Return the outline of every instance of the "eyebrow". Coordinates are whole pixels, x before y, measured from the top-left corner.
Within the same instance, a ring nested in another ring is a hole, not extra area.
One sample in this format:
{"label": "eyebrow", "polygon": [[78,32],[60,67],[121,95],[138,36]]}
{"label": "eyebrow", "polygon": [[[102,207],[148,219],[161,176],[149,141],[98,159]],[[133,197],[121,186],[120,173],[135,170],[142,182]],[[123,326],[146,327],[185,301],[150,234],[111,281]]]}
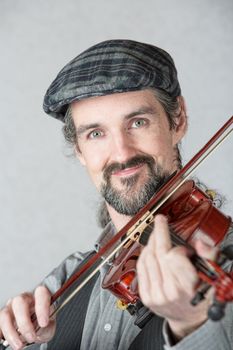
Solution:
{"label": "eyebrow", "polygon": [[[128,120],[136,116],[147,114],[155,114],[156,112],[155,108],[144,106],[146,107],[140,107],[139,109],[132,112],[124,116],[124,120]],[[87,131],[92,129],[101,127],[101,124],[99,123],[89,123],[91,124],[80,125],[76,130],[77,137],[79,137],[84,133]]]}
{"label": "eyebrow", "polygon": [[93,124],[88,124],[79,126],[76,130],[77,137],[79,137],[84,133],[89,130],[92,129],[100,127],[100,124],[98,123],[91,123]]}
{"label": "eyebrow", "polygon": [[126,120],[127,120],[131,118],[139,115],[150,114],[155,114],[156,112],[155,108],[144,106],[146,107],[141,107],[137,110],[130,113],[123,118]]}

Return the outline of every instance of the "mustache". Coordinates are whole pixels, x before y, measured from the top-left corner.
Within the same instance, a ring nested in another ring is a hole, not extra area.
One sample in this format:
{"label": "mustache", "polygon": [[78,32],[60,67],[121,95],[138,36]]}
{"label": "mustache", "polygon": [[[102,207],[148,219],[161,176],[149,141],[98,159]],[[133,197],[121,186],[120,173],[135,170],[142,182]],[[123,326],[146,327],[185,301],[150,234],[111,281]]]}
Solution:
{"label": "mustache", "polygon": [[108,181],[113,172],[124,170],[127,168],[133,167],[137,166],[141,164],[147,164],[151,170],[155,165],[155,161],[153,157],[148,155],[147,156],[143,155],[139,155],[134,157],[133,157],[125,162],[126,163],[120,163],[116,162],[112,163],[106,167],[103,171],[103,177],[105,181]]}

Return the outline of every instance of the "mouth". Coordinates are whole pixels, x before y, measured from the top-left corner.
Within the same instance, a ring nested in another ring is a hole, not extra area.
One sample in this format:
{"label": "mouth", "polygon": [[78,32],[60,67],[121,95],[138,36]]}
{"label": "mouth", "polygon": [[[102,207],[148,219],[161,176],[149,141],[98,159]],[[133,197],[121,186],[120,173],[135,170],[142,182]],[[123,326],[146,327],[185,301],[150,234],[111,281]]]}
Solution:
{"label": "mouth", "polygon": [[112,172],[112,176],[123,177],[130,176],[135,174],[146,164],[139,164],[139,165],[132,167],[126,168],[123,170],[119,170]]}

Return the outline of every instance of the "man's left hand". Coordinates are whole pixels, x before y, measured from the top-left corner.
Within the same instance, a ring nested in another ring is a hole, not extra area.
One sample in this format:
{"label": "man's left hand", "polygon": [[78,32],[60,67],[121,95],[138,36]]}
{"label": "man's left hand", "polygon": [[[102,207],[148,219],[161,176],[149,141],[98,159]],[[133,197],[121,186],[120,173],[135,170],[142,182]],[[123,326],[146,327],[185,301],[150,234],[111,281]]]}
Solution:
{"label": "man's left hand", "polygon": [[[175,338],[180,339],[193,331],[206,321],[207,317],[207,312],[210,301],[208,298],[196,306],[191,305],[190,301],[195,296],[195,289],[199,278],[196,270],[189,258],[190,252],[185,246],[172,246],[170,237],[168,224],[166,218],[161,215],[157,215],[155,219],[155,225],[150,237],[147,245],[142,251],[139,257],[137,265],[138,280],[139,292],[141,300],[150,310],[166,319]],[[209,247],[202,242],[198,242],[196,246],[197,253],[200,253],[202,256],[212,258],[216,250]]]}

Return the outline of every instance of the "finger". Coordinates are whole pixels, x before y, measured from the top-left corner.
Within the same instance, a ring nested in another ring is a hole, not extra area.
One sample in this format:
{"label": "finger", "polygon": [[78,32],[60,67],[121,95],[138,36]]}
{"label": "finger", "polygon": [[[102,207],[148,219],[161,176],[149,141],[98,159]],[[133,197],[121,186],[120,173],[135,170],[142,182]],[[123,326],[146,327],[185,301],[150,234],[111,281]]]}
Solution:
{"label": "finger", "polygon": [[31,319],[31,308],[34,304],[34,300],[33,295],[32,295],[28,293],[23,294],[16,297],[12,300],[12,310],[15,317],[16,324],[19,331],[28,343],[31,343],[35,341],[36,335],[35,331],[34,326]]}
{"label": "finger", "polygon": [[51,299],[51,295],[47,288],[43,286],[40,286],[36,288],[35,293],[35,312],[37,317],[38,325],[43,328],[47,326],[49,324],[50,306]]}
{"label": "finger", "polygon": [[167,278],[165,284],[166,294],[171,292],[171,288],[172,284],[177,288],[172,290],[177,293],[181,292],[190,296],[191,297],[193,296],[196,284],[198,280],[198,276],[197,272],[195,268],[189,259],[189,251],[183,246],[173,248],[166,257],[165,261],[163,261],[161,265],[161,269],[165,275],[170,274],[170,278]]}
{"label": "finger", "polygon": [[139,257],[137,263],[136,267],[137,271],[138,281],[139,295],[142,297],[146,295],[149,288],[149,283],[148,272],[146,268],[145,267],[145,255],[147,254],[148,250],[149,249],[144,248]]}
{"label": "finger", "polygon": [[0,319],[0,323],[1,327],[2,335],[4,338],[14,350],[17,350],[22,348],[23,347],[23,343],[21,339],[20,338],[19,333],[16,331],[14,319],[13,315],[9,307],[5,307],[5,308],[1,310]]}
{"label": "finger", "polygon": [[196,251],[196,252],[199,256],[203,258],[212,260],[216,260],[218,253],[219,250],[218,247],[215,247],[211,246],[207,243],[202,240],[204,239],[197,239],[194,244]]}
{"label": "finger", "polygon": [[41,328],[38,330],[37,335],[35,342],[38,343],[42,343],[47,342],[51,340],[55,333],[56,325],[55,320],[50,320],[47,327]]}
{"label": "finger", "polygon": [[164,256],[172,247],[172,245],[170,237],[169,228],[166,217],[162,215],[157,215],[155,218],[155,223],[154,230],[152,233],[148,243],[150,243],[149,247],[153,250],[156,257]]}
{"label": "finger", "polygon": [[6,301],[6,306],[10,306],[12,302],[12,298],[11,298],[9,299],[8,299],[7,303]]}
{"label": "finger", "polygon": [[149,307],[152,305],[161,303],[164,301],[162,285],[163,285],[162,277],[157,260],[154,254],[152,254],[150,250],[146,247],[140,256],[138,261],[137,268],[139,288],[139,293],[142,300],[145,305]]}

